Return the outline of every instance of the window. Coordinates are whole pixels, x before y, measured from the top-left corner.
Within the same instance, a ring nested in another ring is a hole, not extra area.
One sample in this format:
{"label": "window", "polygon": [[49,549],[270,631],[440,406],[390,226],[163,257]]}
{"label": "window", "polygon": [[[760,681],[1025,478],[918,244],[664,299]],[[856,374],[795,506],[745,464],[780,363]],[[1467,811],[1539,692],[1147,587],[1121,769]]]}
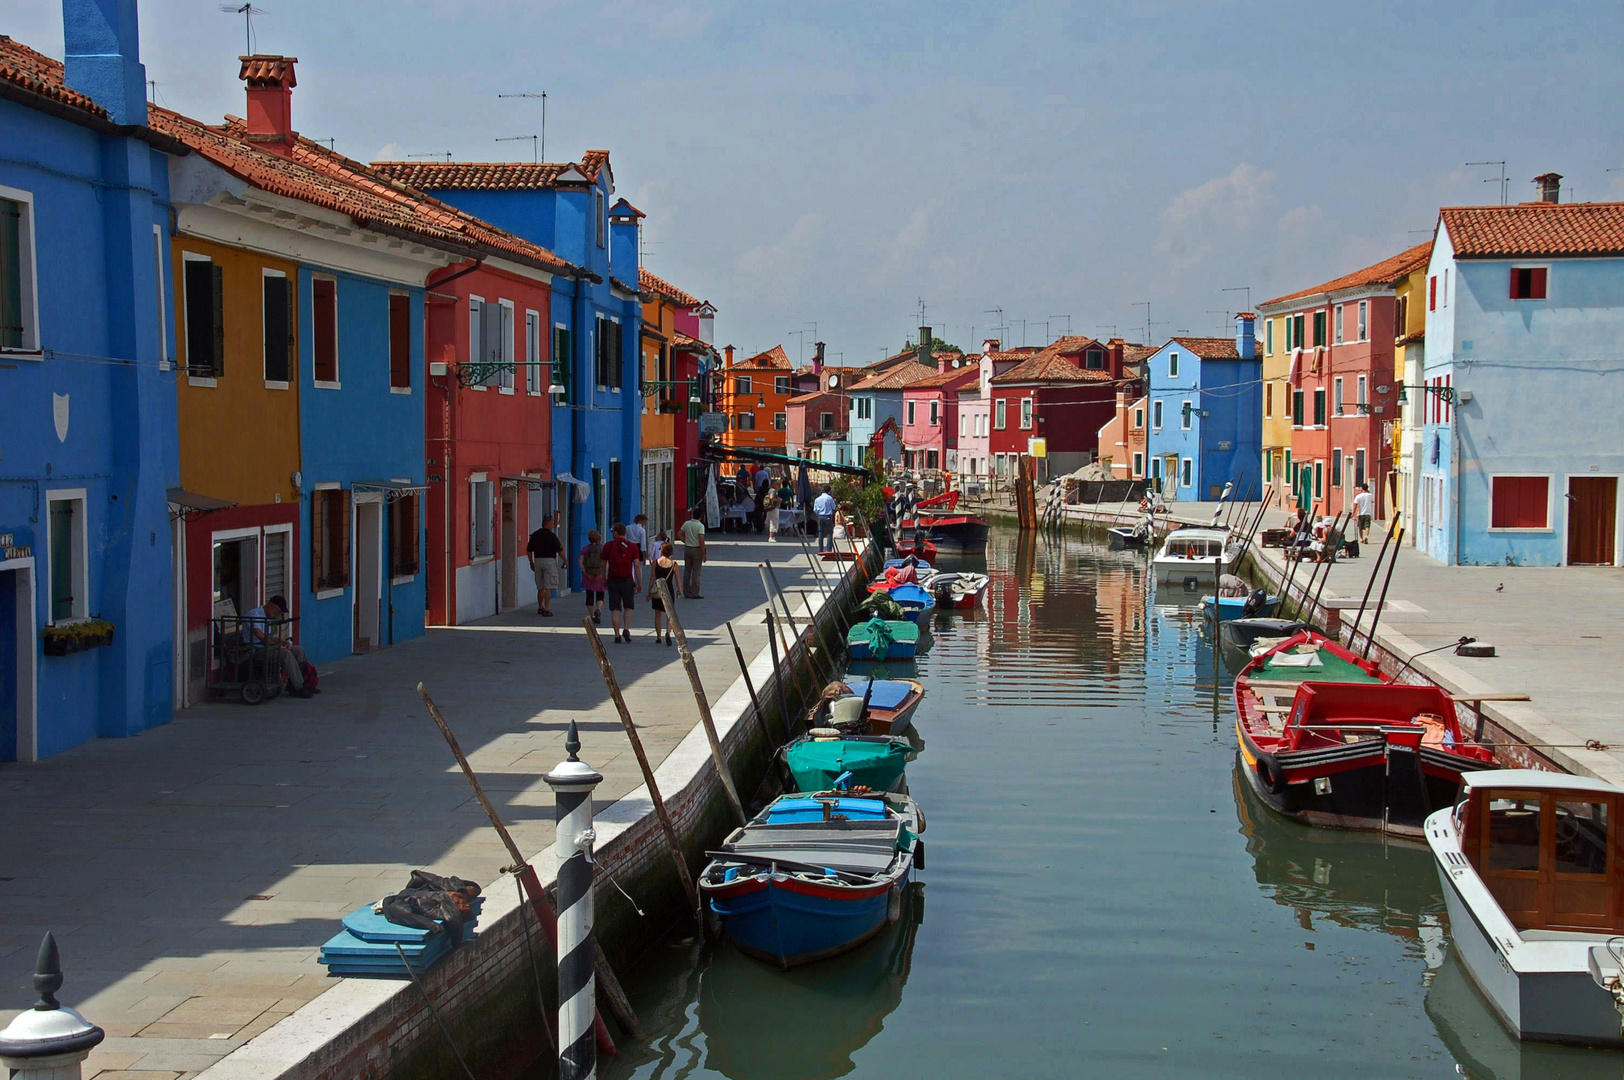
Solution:
{"label": "window", "polygon": [[1271,452],[1265,452],[1262,456],[1262,469],[1264,476],[1264,482],[1267,484],[1272,484],[1274,480],[1274,454]]}
{"label": "window", "polygon": [[[1558,874],[1606,875],[1608,858],[1608,802],[1581,802],[1564,800],[1555,802],[1555,830],[1554,871]],[[1558,914],[1566,914],[1559,905]]]}
{"label": "window", "polygon": [[1264,320],[1265,338],[1265,355],[1273,355],[1274,351],[1274,326],[1275,320],[1271,319]]}
{"label": "window", "polygon": [[927,450],[925,456],[925,469],[936,470],[939,466],[939,460],[938,451],[934,450]]}
{"label": "window", "polygon": [[599,315],[596,320],[596,337],[597,349],[596,382],[600,389],[618,388],[622,386],[622,346],[621,325],[618,320]]}
{"label": "window", "polygon": [[1313,346],[1323,346],[1326,342],[1326,313],[1323,309],[1313,313]]}
{"label": "window", "polygon": [[514,354],[515,340],[515,309],[512,301],[502,300],[494,307],[489,309],[495,320],[492,360],[497,364],[496,379],[500,392],[510,394],[514,392],[515,386]]}
{"label": "window", "polygon": [[420,540],[419,495],[415,492],[399,496],[388,504],[390,539],[390,578],[408,577],[417,574],[420,564]]}
{"label": "window", "polygon": [[[167,246],[164,227],[154,223],[153,230],[156,310],[159,339],[160,370],[168,370],[170,358],[168,332],[168,322],[169,316],[165,283],[167,275],[165,267]],[[0,295],[9,295],[9,288],[2,282],[21,275],[0,268]],[[0,236],[8,235],[9,217],[0,209]],[[6,253],[11,249],[8,242],[0,241],[0,264],[10,264]],[[10,323],[0,314],[0,326],[12,325],[21,326],[20,320]],[[0,306],[4,306],[6,301],[0,299]],[[0,331],[0,340],[5,335]]]}
{"label": "window", "polygon": [[391,389],[409,391],[412,383],[411,299],[408,294],[391,292],[388,299],[390,384]]}
{"label": "window", "polygon": [[1292,415],[1293,427],[1304,427],[1304,409],[1305,391],[1298,389],[1293,392],[1293,410]]}
{"label": "window", "polygon": [[313,591],[318,593],[347,587],[350,579],[350,492],[334,485],[313,491],[311,509],[311,578]]}
{"label": "window", "polygon": [[1163,462],[1160,456],[1151,458],[1151,469],[1152,477],[1158,481],[1162,479],[1163,473]]}
{"label": "window", "polygon": [[1323,498],[1324,488],[1324,468],[1325,462],[1317,459],[1313,464],[1313,483],[1314,499]]}
{"label": "window", "polygon": [[1020,426],[1022,430],[1030,430],[1033,426],[1033,399],[1029,397],[1021,399],[1020,405],[1021,409]]}
{"label": "window", "polygon": [[1396,297],[1394,308],[1395,332],[1395,338],[1401,338],[1407,334],[1407,321],[1408,295]]}
{"label": "window", "polygon": [[1181,460],[1180,482],[1182,487],[1191,487],[1193,484],[1193,459],[1186,457]]}
{"label": "window", "polygon": [[1293,466],[1292,455],[1292,451],[1288,449],[1284,451],[1284,476],[1288,484],[1295,487],[1296,481],[1296,471]]}
{"label": "window", "polygon": [[1168,365],[1168,378],[1175,379],[1179,377],[1179,355],[1176,351],[1169,354]]}
{"label": "window", "polygon": [[1354,476],[1353,480],[1355,487],[1367,483],[1366,466],[1366,450],[1361,448],[1355,450],[1354,465]]}
{"label": "window", "polygon": [[1341,448],[1333,448],[1331,462],[1331,484],[1333,488],[1342,486],[1343,461],[1343,452]]}
{"label": "window", "polygon": [[312,282],[313,362],[313,379],[317,387],[338,388],[339,380],[337,281],[330,278],[314,278]]}
{"label": "window", "polygon": [[1181,407],[1181,429],[1186,430],[1190,430],[1192,426],[1192,420],[1194,412],[1194,408],[1193,403],[1189,400],[1183,400]]}
{"label": "window", "polygon": [[753,385],[751,377],[746,376],[735,378],[735,393],[740,395],[751,394]]}
{"label": "window", "polygon": [[288,596],[290,591],[289,567],[292,526],[284,526],[280,528],[267,528],[264,534],[264,580],[263,595],[267,598],[274,595]]}
{"label": "window", "polygon": [[594,222],[596,246],[601,249],[606,248],[606,235],[607,225],[604,192],[600,189],[594,189]]}
{"label": "window", "polygon": [[940,424],[940,402],[932,399],[929,403],[929,424],[933,426]]}
{"label": "window", "polygon": [[820,426],[819,430],[825,432],[833,430],[834,424],[834,417],[832,412],[820,412]]}
{"label": "window", "polygon": [[1326,390],[1322,387],[1313,390],[1313,418],[1315,427],[1324,427],[1326,423]]}
{"label": "window", "polygon": [[1340,376],[1333,379],[1333,416],[1344,416],[1344,379]]}
{"label": "window", "polygon": [[494,552],[495,483],[486,479],[486,473],[474,473],[470,480],[470,537],[469,556],[471,561],[491,558]]}
{"label": "window", "polygon": [[775,412],[773,418],[773,426],[776,431],[785,431],[787,428],[787,414],[783,412]]}
{"label": "window", "polygon": [[993,425],[995,430],[1006,430],[1006,399],[999,398],[995,401],[994,412],[994,423]]}
{"label": "window", "polygon": [[1102,370],[1105,366],[1105,355],[1103,350],[1099,349],[1088,349],[1085,354],[1085,365],[1088,370]]}
{"label": "window", "polygon": [[86,495],[82,489],[48,493],[48,577],[50,592],[50,622],[57,623],[88,618],[90,614],[88,599],[88,557],[85,515]]}
{"label": "window", "polygon": [[1143,477],[1144,453],[1135,451],[1132,457],[1133,466],[1132,478],[1137,479]]}
{"label": "window", "polygon": [[1437,275],[1429,276],[1428,283],[1428,311],[1436,310],[1437,306]]}
{"label": "window", "polygon": [[736,415],[735,429],[742,431],[751,431],[755,430],[755,416],[753,412],[741,412]]}
{"label": "window", "polygon": [[1133,415],[1133,428],[1136,430],[1143,429],[1145,420],[1145,412],[1143,407],[1135,407]]}
{"label": "window", "polygon": [[791,379],[787,376],[778,376],[774,378],[774,394],[782,396],[788,396],[791,392]]}
{"label": "window", "polygon": [[33,231],[33,201],[28,193],[8,188],[0,188],[0,349],[39,350]]}
{"label": "window", "polygon": [[1444,271],[1440,302],[1440,306],[1447,307],[1449,303],[1450,270],[1447,266]]}
{"label": "window", "polygon": [[1511,798],[1496,798],[1488,801],[1487,864],[1492,870],[1538,871],[1540,862],[1541,800],[1538,796]]}
{"label": "window", "polygon": [[906,402],[906,424],[911,426],[915,424],[916,416],[916,402],[911,400]]}
{"label": "window", "polygon": [[1304,333],[1305,315],[1299,314],[1289,318],[1288,350],[1293,347],[1301,349],[1304,345]]}
{"label": "window", "polygon": [[1362,300],[1358,302],[1358,313],[1357,340],[1362,342],[1368,340],[1368,301]]}
{"label": "window", "polygon": [[1157,400],[1152,403],[1152,427],[1156,430],[1160,430],[1163,423],[1163,401]]}
{"label": "window", "polygon": [[542,375],[540,316],[536,311],[528,310],[525,317],[526,393],[532,395],[540,395],[542,391],[541,379]]}
{"label": "window", "polygon": [[553,332],[553,345],[551,378],[553,387],[561,388],[563,392],[557,395],[560,404],[571,401],[571,376],[573,355],[571,330],[563,324],[555,324]]}
{"label": "window", "polygon": [[470,388],[481,389],[493,385],[494,373],[486,366],[491,362],[488,320],[485,301],[479,296],[470,296],[468,303],[469,329],[469,339],[468,360],[471,365],[482,365],[474,371],[482,372],[477,383],[470,383]]}
{"label": "window", "polygon": [[206,257],[183,254],[184,296],[188,375],[194,378],[219,378],[223,373],[224,351],[223,306],[223,279],[222,268]]}
{"label": "window", "polygon": [[283,272],[267,269],[262,272],[262,305],[263,377],[268,387],[287,389],[292,377],[292,362],[295,346],[293,335],[291,283]]}
{"label": "window", "polygon": [[1548,476],[1516,476],[1499,475],[1491,477],[1491,529],[1549,529],[1549,498],[1550,480]]}
{"label": "window", "polygon": [[1513,267],[1510,271],[1510,287],[1509,298],[1515,300],[1541,300],[1547,298],[1547,269],[1543,267]]}
{"label": "window", "polygon": [[1362,374],[1357,376],[1356,381],[1356,405],[1363,407],[1369,404],[1367,395],[1368,385],[1368,377]]}
{"label": "window", "polygon": [[1341,344],[1344,340],[1344,309],[1346,305],[1338,305],[1334,308],[1334,343]]}

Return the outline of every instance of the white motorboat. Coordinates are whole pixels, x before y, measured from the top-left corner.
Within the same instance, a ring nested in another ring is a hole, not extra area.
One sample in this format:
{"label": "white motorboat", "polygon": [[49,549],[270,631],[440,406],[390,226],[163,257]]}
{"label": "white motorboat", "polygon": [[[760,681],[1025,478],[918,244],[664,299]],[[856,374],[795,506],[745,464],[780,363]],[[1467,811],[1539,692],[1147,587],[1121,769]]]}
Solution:
{"label": "white motorboat", "polygon": [[1584,777],[1533,770],[1492,770],[1466,774],[1464,797],[1458,806],[1437,811],[1426,820],[1425,833],[1436,862],[1450,919],[1452,950],[1507,1030],[1520,1040],[1624,1048],[1624,1020],[1619,1009],[1621,964],[1624,959],[1624,868],[1619,867],[1620,811],[1624,809],[1624,788]]}
{"label": "white motorboat", "polygon": [[1158,581],[1212,588],[1215,580],[1215,564],[1219,574],[1232,572],[1239,560],[1244,545],[1228,530],[1219,528],[1187,527],[1169,533],[1152,560]]}

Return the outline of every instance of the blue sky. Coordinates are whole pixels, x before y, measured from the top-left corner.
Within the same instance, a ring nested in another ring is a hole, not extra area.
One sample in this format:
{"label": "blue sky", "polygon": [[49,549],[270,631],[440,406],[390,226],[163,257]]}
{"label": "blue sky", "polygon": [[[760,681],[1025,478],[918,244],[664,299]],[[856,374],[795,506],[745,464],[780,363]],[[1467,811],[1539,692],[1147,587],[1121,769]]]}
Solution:
{"label": "blue sky", "polygon": [[[918,299],[939,335],[970,348],[988,334],[1003,308],[1005,342],[1037,344],[1066,331],[1142,339],[1149,300],[1155,342],[1175,332],[1217,333],[1251,288],[1251,302],[1311,285],[1426,240],[1440,204],[1499,202],[1496,168],[1466,168],[1466,161],[1507,160],[1512,201],[1533,197],[1532,176],[1551,169],[1565,175],[1564,201],[1624,198],[1624,97],[1624,20],[1616,3],[1287,4],[1283,3],[932,3],[706,4],[634,0],[600,3],[267,0],[255,26],[258,50],[299,56],[295,126],[359,159],[448,150],[460,159],[529,159],[529,144],[494,139],[540,131],[537,104],[497,99],[499,92],[548,91],[547,157],[558,160],[609,148],[619,192],[647,212],[648,267],[718,306],[717,339],[754,352],[782,341],[793,357],[818,334],[845,363],[867,363],[897,348],[917,323]],[[243,46],[243,23],[210,0],[146,0],[142,5],[142,54],[163,103],[206,121],[243,110],[235,59]],[[38,0],[0,19],[0,31],[60,57],[62,16],[53,0]]]}

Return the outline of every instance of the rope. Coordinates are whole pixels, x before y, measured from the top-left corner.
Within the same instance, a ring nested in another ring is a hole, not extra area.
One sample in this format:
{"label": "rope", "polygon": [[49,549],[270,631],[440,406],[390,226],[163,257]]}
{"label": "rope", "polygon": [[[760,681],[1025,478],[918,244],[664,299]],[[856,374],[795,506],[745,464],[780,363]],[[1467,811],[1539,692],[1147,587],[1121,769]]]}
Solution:
{"label": "rope", "polygon": [[470,1080],[478,1080],[464,1059],[436,1006],[417,974],[407,959],[401,945],[397,943],[395,947],[412,981],[422,995],[429,1009],[458,1062]]}
{"label": "rope", "polygon": [[514,880],[518,890],[521,924],[523,928],[527,952],[529,956],[537,992],[538,1010],[549,1045],[556,1054],[557,1045],[546,1003],[539,964],[532,940],[529,918],[532,913],[528,911],[529,903],[525,895],[522,882],[515,870]]}

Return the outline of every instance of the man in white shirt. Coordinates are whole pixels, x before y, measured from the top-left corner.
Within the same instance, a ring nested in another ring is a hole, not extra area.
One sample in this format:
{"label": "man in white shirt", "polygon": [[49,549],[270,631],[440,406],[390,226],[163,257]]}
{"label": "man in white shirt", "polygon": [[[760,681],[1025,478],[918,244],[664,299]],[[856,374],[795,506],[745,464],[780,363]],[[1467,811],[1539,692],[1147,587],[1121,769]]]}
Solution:
{"label": "man in white shirt", "polygon": [[826,485],[813,503],[813,510],[817,524],[818,552],[834,550],[833,530],[837,503]]}
{"label": "man in white shirt", "polygon": [[316,691],[306,690],[302,670],[307,658],[303,648],[277,636],[288,609],[287,601],[281,595],[274,595],[267,600],[264,606],[252,609],[240,620],[243,640],[257,649],[263,649],[269,654],[268,663],[279,665],[286,679],[290,696],[309,699]]}
{"label": "man in white shirt", "polygon": [[1365,545],[1369,543],[1369,535],[1372,522],[1374,498],[1367,484],[1359,484],[1353,500],[1353,509],[1356,516],[1360,542]]}
{"label": "man in white shirt", "polygon": [[640,553],[636,575],[646,589],[647,582],[642,582],[644,570],[650,560],[650,549],[648,533],[646,528],[648,519],[646,514],[638,514],[634,519],[633,523],[627,526],[625,532],[625,539],[638,547]]}

